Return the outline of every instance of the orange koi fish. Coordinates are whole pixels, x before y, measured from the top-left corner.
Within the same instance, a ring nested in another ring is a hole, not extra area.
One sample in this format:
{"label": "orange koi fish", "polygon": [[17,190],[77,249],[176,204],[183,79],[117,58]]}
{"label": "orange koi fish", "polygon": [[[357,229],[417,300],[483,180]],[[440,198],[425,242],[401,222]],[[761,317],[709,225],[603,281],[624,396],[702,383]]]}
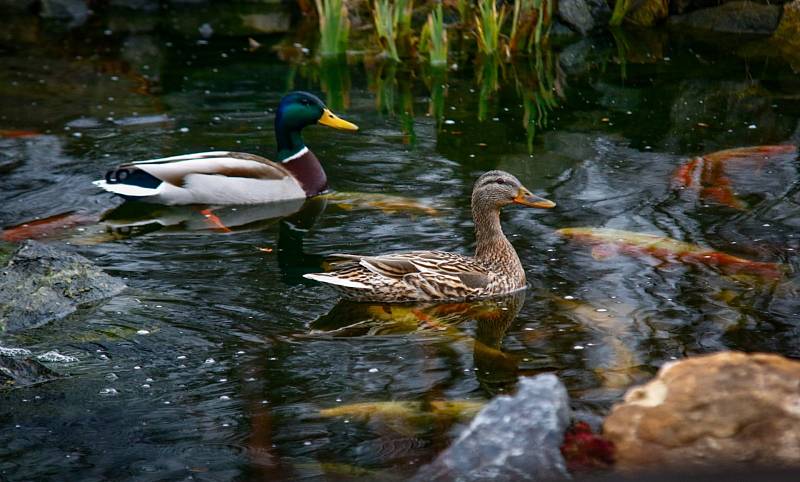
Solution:
{"label": "orange koi fish", "polygon": [[621,253],[634,256],[648,255],[669,263],[681,263],[710,266],[727,275],[747,274],[774,281],[783,275],[783,266],[776,263],[754,261],[662,236],[612,229],[579,227],[577,228],[565,228],[555,231],[560,235],[595,247],[598,253]]}
{"label": "orange koi fish", "polygon": [[715,202],[739,210],[746,209],[746,204],[737,197],[733,189],[732,182],[725,172],[725,164],[737,161],[757,161],[760,166],[774,156],[797,153],[797,145],[767,145],[729,149],[715,152],[694,158],[681,165],[675,172],[673,176],[673,186],[677,188],[693,188],[699,190],[699,196],[703,199],[709,199]]}
{"label": "orange koi fish", "polygon": [[4,130],[0,129],[0,137],[5,138],[21,138],[32,137],[37,136],[42,134],[36,131],[28,130]]}
{"label": "orange koi fish", "polygon": [[18,225],[5,228],[0,233],[0,239],[9,242],[19,242],[28,239],[38,239],[45,238],[60,234],[61,231],[79,226],[91,224],[98,222],[100,216],[85,213],[73,212],[67,212],[40,219],[26,222]]}

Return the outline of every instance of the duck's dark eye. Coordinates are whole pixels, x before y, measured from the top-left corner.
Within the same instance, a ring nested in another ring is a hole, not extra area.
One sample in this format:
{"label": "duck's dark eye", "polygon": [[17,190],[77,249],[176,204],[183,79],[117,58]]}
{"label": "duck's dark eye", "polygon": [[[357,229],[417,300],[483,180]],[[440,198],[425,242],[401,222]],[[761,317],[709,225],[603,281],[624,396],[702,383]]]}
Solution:
{"label": "duck's dark eye", "polygon": [[505,181],[502,179],[497,179],[496,178],[495,183],[502,185],[505,184]]}

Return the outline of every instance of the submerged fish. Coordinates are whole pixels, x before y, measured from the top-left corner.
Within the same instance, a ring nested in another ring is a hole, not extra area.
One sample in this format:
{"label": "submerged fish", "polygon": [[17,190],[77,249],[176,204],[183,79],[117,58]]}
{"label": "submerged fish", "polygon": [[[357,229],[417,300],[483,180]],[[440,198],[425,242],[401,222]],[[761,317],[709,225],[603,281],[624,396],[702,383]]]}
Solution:
{"label": "submerged fish", "polygon": [[41,135],[41,133],[37,131],[27,130],[8,130],[0,129],[0,137],[5,138],[22,138],[33,137]]}
{"label": "submerged fish", "polygon": [[100,219],[98,215],[76,212],[67,212],[40,219],[30,221],[14,226],[4,228],[0,234],[0,239],[10,242],[17,242],[29,239],[37,239],[46,238],[63,234],[66,230],[80,226],[96,223]]}
{"label": "submerged fish", "polygon": [[768,160],[776,156],[797,153],[797,146],[791,145],[767,145],[723,150],[693,158],[680,166],[673,175],[673,186],[677,188],[689,188],[698,190],[700,198],[709,200],[739,210],[746,209],[746,205],[735,193],[732,183],[726,172],[726,165],[736,161],[758,162],[759,167]]}
{"label": "submerged fish", "polygon": [[388,419],[396,419],[404,421],[412,421],[418,419],[440,419],[467,420],[475,416],[480,409],[484,406],[485,402],[470,400],[436,400],[431,402],[408,401],[366,402],[350,404],[320,410],[319,415],[326,418],[346,416],[361,420],[368,421],[375,418]]}
{"label": "submerged fish", "polygon": [[434,216],[438,215],[438,210],[430,205],[422,202],[416,199],[402,196],[373,193],[349,192],[331,192],[320,196],[341,208],[346,210],[361,209],[378,209],[389,214],[401,212],[418,213]]}
{"label": "submerged fish", "polygon": [[593,246],[593,255],[607,255],[611,253],[621,253],[631,255],[649,255],[665,262],[710,266],[727,275],[749,274],[764,279],[778,280],[783,274],[783,266],[776,263],[754,261],[677,240],[664,236],[604,228],[577,227],[560,229],[556,231],[559,235]]}

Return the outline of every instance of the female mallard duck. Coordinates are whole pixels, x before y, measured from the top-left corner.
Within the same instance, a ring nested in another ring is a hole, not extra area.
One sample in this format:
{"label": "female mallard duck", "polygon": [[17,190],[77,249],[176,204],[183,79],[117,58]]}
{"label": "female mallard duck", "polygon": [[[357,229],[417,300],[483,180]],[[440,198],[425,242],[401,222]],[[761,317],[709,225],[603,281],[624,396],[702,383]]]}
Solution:
{"label": "female mallard duck", "polygon": [[439,251],[421,251],[373,256],[338,254],[331,256],[329,272],[303,275],[308,278],[332,285],[345,298],[358,301],[385,302],[474,300],[509,294],[525,287],[526,279],[522,265],[513,247],[502,231],[499,215],[501,207],[514,204],[537,208],[553,208],[555,203],[531,194],[515,176],[503,171],[491,171],[482,175],[475,183],[472,195],[472,209],[475,226],[477,245],[474,257]]}
{"label": "female mallard duck", "polygon": [[327,189],[326,175],[318,159],[303,143],[301,132],[304,127],[317,123],[339,129],[355,131],[357,126],[338,117],[329,110],[319,98],[306,92],[293,92],[282,98],[275,119],[275,130],[278,146],[278,163],[253,154],[223,151],[204,152],[136,162],[121,165],[107,173],[104,180],[95,181],[94,185],[127,198],[170,205],[185,204],[249,204],[301,199],[319,194]]}

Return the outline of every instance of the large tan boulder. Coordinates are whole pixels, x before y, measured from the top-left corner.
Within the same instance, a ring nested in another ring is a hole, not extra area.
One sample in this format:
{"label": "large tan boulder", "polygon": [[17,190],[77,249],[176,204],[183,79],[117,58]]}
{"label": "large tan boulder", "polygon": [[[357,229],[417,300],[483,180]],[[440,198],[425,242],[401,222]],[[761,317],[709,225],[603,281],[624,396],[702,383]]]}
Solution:
{"label": "large tan boulder", "polygon": [[675,469],[702,466],[718,468],[727,465],[800,466],[800,363],[778,355],[723,352],[711,355],[694,357],[664,365],[653,381],[627,392],[623,403],[616,405],[604,423],[604,436],[616,445],[617,466],[620,470],[657,469],[667,467]]}

